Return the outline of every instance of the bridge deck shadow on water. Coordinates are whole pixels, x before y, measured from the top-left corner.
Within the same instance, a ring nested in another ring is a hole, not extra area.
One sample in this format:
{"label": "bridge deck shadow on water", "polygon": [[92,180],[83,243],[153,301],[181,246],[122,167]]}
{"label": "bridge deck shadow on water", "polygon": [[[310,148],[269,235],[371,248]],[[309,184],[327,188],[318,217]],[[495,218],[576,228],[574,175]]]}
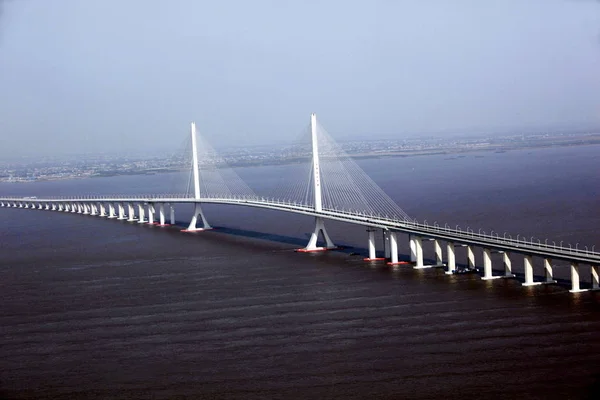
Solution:
{"label": "bridge deck shadow on water", "polygon": [[[410,254],[399,253],[398,258],[404,264],[396,265],[388,265],[389,259],[385,259],[385,255],[382,250],[377,253],[379,260],[365,263],[365,259],[369,253],[370,249],[341,242],[336,249],[332,249],[326,252],[308,253],[316,258],[321,257],[322,260],[333,257],[337,262],[341,259],[348,264],[377,271],[387,275],[400,276],[404,279],[422,282],[424,278],[434,278],[431,283],[447,284],[448,277],[443,268],[419,269],[414,269],[414,262],[410,262]],[[488,287],[497,288],[494,292],[498,297],[505,298],[522,295],[522,282],[526,280],[525,272],[513,271],[514,278],[501,280],[501,282],[481,281],[483,274],[480,267],[475,271],[450,275],[453,282],[460,281],[462,289],[472,289]],[[292,252],[304,246],[311,233],[306,231],[303,237],[282,235],[269,232],[215,225],[211,231],[199,232],[198,235],[222,234],[232,237],[238,237],[292,246],[278,251],[288,251]],[[529,287],[529,294],[544,297],[565,293],[569,288],[571,284],[570,280],[562,278],[554,277],[555,284],[533,286]],[[183,229],[187,226],[187,221],[178,220],[170,226],[176,233]],[[600,300],[600,292],[593,292],[592,297],[589,301],[590,306],[600,306],[595,300]],[[554,305],[563,302],[557,298],[541,300],[541,303]],[[469,268],[468,263],[456,262],[457,270],[465,270]],[[425,264],[433,265],[437,260],[424,258]],[[591,283],[582,281],[582,288],[591,288]],[[539,275],[533,275],[534,279],[543,280],[545,276]]]}

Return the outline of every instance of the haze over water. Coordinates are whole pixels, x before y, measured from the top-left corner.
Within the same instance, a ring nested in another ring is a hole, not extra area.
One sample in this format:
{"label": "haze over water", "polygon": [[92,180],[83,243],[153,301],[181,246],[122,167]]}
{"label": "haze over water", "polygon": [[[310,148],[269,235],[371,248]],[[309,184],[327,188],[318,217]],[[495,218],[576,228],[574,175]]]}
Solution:
{"label": "haze over water", "polygon": [[[199,398],[594,398],[600,383],[600,310],[597,293],[568,294],[566,286],[521,287],[518,280],[481,281],[477,275],[448,276],[438,269],[416,271],[406,266],[392,269],[381,264],[367,264],[349,251],[363,252],[366,242],[364,227],[327,222],[328,231],[336,243],[354,247],[346,251],[299,255],[292,250],[304,245],[313,223],[311,218],[249,208],[205,206],[207,217],[217,230],[185,235],[176,228],[159,228],[80,215],[16,209],[0,209],[3,226],[0,235],[0,389],[7,398],[171,398],[177,396]],[[488,153],[361,160],[359,164],[409,215],[423,221],[530,236],[588,246],[600,244],[598,145]],[[171,191],[170,182],[181,179],[175,174],[0,185],[0,194],[32,196],[96,193],[155,193]],[[289,165],[238,169],[238,173],[256,191],[268,189]],[[184,225],[191,210],[177,207],[177,221]],[[568,269],[558,263],[554,275],[567,278]],[[513,269],[521,274],[522,260],[514,254]],[[400,251],[406,259],[407,238],[400,237]],[[542,275],[541,260],[535,259],[535,274]],[[431,246],[426,243],[425,256],[433,257]],[[465,263],[465,255],[457,252],[458,262]],[[582,276],[587,280],[588,269],[582,265]]]}

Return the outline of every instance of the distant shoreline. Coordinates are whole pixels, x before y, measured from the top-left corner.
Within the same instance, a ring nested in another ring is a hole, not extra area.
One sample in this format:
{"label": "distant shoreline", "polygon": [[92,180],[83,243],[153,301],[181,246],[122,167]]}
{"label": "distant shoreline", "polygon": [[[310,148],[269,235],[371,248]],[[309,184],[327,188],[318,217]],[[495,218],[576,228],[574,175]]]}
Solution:
{"label": "distant shoreline", "polygon": [[[488,143],[472,145],[460,145],[453,147],[435,149],[388,151],[357,152],[348,154],[351,159],[358,160],[393,158],[400,158],[422,156],[447,155],[449,156],[480,152],[487,152],[502,153],[514,151],[563,147],[580,147],[600,145],[600,134],[582,137],[566,137],[570,140],[556,141],[557,137],[553,137],[548,140],[541,140],[519,145],[512,145],[504,143]],[[124,171],[110,170],[94,174],[83,174],[70,176],[52,177],[47,177],[32,179],[6,180],[0,179],[0,183],[26,183],[70,180],[124,176],[152,175],[184,171],[187,169],[169,168],[150,168],[152,169],[129,170]],[[300,156],[286,159],[279,159],[231,162],[225,166],[233,168],[242,168],[298,164],[310,160],[309,156],[304,157]],[[322,155],[321,159],[328,158]]]}

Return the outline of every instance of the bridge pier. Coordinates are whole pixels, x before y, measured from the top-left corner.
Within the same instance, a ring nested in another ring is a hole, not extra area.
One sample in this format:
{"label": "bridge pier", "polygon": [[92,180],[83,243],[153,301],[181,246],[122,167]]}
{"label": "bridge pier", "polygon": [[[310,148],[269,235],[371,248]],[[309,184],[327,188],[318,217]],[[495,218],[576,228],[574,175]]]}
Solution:
{"label": "bridge pier", "polygon": [[78,205],[75,201],[73,204],[72,202],[72,207],[71,212],[73,213],[77,213],[78,211]]}
{"label": "bridge pier", "polygon": [[468,245],[466,246],[467,250],[467,267],[470,269],[474,269],[475,267],[475,257],[473,249],[471,245]]}
{"label": "bridge pier", "polygon": [[98,215],[98,211],[97,206],[95,203],[90,203],[90,215],[92,216],[96,216]]}
{"label": "bridge pier", "polygon": [[544,284],[552,284],[557,283],[557,281],[553,279],[553,273],[552,262],[550,258],[544,258],[544,263],[545,279]]}
{"label": "bridge pier", "polygon": [[148,224],[154,224],[154,217],[155,211],[154,206],[152,203],[148,203]]}
{"label": "bridge pier", "polygon": [[368,257],[364,259],[366,260],[364,261],[374,261],[379,259],[376,256],[375,234],[375,229],[371,228],[367,228],[368,236]]}
{"label": "bridge pier", "polygon": [[541,284],[541,282],[534,282],[533,278],[534,274],[533,273],[532,256],[528,255],[524,255],[524,264],[525,282],[521,285],[526,286],[532,286]]}
{"label": "bridge pier", "polygon": [[106,208],[104,203],[100,202],[99,205],[100,211],[99,216],[102,217],[106,217]]}
{"label": "bridge pier", "polygon": [[115,211],[114,203],[110,202],[108,204],[109,213],[107,218],[112,219],[116,218]]}
{"label": "bridge pier", "polygon": [[453,242],[447,242],[447,264],[448,270],[447,268],[446,274],[454,274],[456,270],[455,253],[455,246]]}
{"label": "bridge pier", "polygon": [[117,204],[118,210],[118,220],[124,220],[126,219],[125,214],[124,206],[122,202],[118,202]]}
{"label": "bridge pier", "polygon": [[165,210],[164,203],[159,203],[159,225],[162,226],[166,226],[165,219]]}
{"label": "bridge pier", "polygon": [[424,260],[423,239],[420,237],[415,237],[415,246],[417,259],[416,262],[418,264],[420,259],[421,266],[415,266],[415,269],[421,269],[430,268],[443,267],[444,265],[442,261],[441,247],[436,239],[425,239],[428,241],[433,241],[434,243],[435,264],[429,265],[424,265]]}
{"label": "bridge pier", "polygon": [[394,264],[398,264],[398,252],[397,237],[397,233],[392,231],[389,232],[390,254],[390,260],[389,264],[394,265]]}
{"label": "bridge pier", "polygon": [[514,278],[515,276],[512,272],[512,265],[509,252],[502,252],[503,254],[504,275],[505,278]]}
{"label": "bridge pier", "polygon": [[170,223],[171,225],[175,225],[175,210],[173,205],[171,204],[169,205],[170,209]]}
{"label": "bridge pier", "polygon": [[597,265],[591,265],[591,276],[592,290],[600,290],[599,270],[599,266]]}
{"label": "bridge pier", "polygon": [[83,214],[85,215],[89,215],[90,213],[90,205],[88,203],[84,203],[83,206]]}
{"label": "bridge pier", "polygon": [[414,263],[417,259],[417,250],[416,245],[415,238],[413,234],[409,234],[409,240],[410,258],[410,262]]}
{"label": "bridge pier", "polygon": [[[184,232],[191,232],[207,230],[212,229],[212,228],[207,221],[201,207],[200,203],[194,203],[194,213],[189,225],[187,229],[181,231]],[[200,217],[203,226],[200,228],[197,227],[198,217]]]}
{"label": "bridge pier", "polygon": [[484,280],[489,280],[501,278],[501,276],[494,276],[493,273],[492,269],[491,250],[487,248],[484,248],[483,251],[484,276],[481,278]]}
{"label": "bridge pier", "polygon": [[571,293],[575,293],[587,291],[587,289],[581,289],[580,286],[579,265],[579,264],[575,262],[571,262],[571,279],[572,287],[570,291]]}
{"label": "bridge pier", "polygon": [[435,262],[435,266],[438,267],[444,267],[442,249],[442,248],[439,241],[440,240],[434,239],[434,244]]}
{"label": "bridge pier", "polygon": [[[315,228],[312,234],[306,247],[297,251],[306,252],[322,251],[337,248],[333,242],[330,238],[325,228],[324,221],[322,217],[315,217]],[[318,238],[321,233],[323,237],[325,242],[325,247],[317,247]]]}
{"label": "bridge pier", "polygon": [[127,221],[132,222],[133,222],[136,220],[134,207],[132,203],[127,203],[128,211],[128,217]]}
{"label": "bridge pier", "polygon": [[389,235],[389,231],[388,231],[384,229],[382,231],[383,240],[384,252],[384,258],[387,260],[391,258],[390,243]]}
{"label": "bridge pier", "polygon": [[142,203],[138,203],[138,212],[139,216],[138,223],[145,223],[145,213],[144,204]]}
{"label": "bridge pier", "polygon": [[414,269],[420,269],[429,268],[432,266],[425,266],[424,263],[424,258],[423,249],[422,238],[415,235],[414,239],[416,254],[416,259]]}

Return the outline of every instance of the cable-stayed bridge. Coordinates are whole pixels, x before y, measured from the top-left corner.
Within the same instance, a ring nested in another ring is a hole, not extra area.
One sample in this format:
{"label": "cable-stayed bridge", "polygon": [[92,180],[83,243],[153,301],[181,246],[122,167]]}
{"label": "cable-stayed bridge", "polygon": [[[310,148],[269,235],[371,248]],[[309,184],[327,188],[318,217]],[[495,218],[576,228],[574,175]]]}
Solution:
{"label": "cable-stayed bridge", "polygon": [[[258,195],[232,169],[225,166],[209,144],[197,133],[195,123],[191,124],[189,163],[191,169],[187,192],[182,194],[169,194],[110,196],[89,195],[70,197],[0,197],[0,207],[9,207],[77,213],[127,221],[163,225],[175,223],[175,204],[193,204],[194,212],[185,233],[212,229],[202,209],[202,204],[221,204],[260,208],[306,215],[314,218],[315,228],[305,248],[298,250],[302,252],[324,251],[337,248],[326,229],[326,220],[332,220],[365,226],[368,233],[368,261],[387,261],[390,265],[407,264],[398,260],[398,240],[407,236],[410,246],[410,263],[415,268],[445,268],[448,275],[457,272],[455,247],[467,247],[467,268],[475,269],[475,249],[481,249],[483,261],[483,279],[512,278],[512,262],[517,255],[523,259],[524,286],[553,283],[553,260],[570,262],[571,292],[585,291],[580,284],[580,265],[590,270],[592,291],[600,288],[599,276],[600,254],[592,250],[529,239],[496,234],[483,234],[468,230],[418,222],[410,218],[341,148],[318,122],[314,113],[303,138],[307,140],[291,150],[289,156],[308,159],[299,179],[284,181],[270,196]],[[543,258],[544,278],[540,281],[534,281],[533,257]],[[492,267],[492,253],[502,253],[503,274],[494,275]],[[383,233],[384,257],[377,258],[375,234],[379,231]],[[433,265],[425,265],[425,245],[428,241],[433,243]]]}

